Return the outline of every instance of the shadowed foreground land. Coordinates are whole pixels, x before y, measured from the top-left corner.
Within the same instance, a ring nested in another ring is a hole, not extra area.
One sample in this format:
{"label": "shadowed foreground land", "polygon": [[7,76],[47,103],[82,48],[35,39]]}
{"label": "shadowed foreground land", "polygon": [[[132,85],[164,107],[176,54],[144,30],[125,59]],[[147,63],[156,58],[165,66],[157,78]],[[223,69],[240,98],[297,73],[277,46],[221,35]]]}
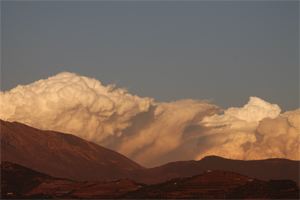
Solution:
{"label": "shadowed foreground land", "polygon": [[30,169],[19,165],[8,162],[1,162],[1,199],[19,199],[23,198],[30,199],[78,199],[82,198],[105,199],[154,199],[163,198],[167,199],[178,198],[197,198],[233,199],[250,198],[290,199],[299,199],[299,184],[290,180],[277,180],[263,181],[246,177],[246,176],[235,173],[217,170],[208,170],[202,174],[187,178],[178,178],[159,184],[148,185],[129,180],[107,181],[101,181],[79,182],[68,179],[56,178]]}

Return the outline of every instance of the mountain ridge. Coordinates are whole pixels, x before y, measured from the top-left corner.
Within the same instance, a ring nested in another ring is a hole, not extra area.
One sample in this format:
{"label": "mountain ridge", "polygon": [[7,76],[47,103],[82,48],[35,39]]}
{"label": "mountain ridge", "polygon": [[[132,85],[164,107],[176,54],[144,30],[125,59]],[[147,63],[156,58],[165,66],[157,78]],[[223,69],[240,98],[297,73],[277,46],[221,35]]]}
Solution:
{"label": "mountain ridge", "polygon": [[136,169],[142,170],[146,169],[123,155],[116,152],[87,141],[76,136],[69,134],[61,133],[53,131],[43,131],[23,124],[18,122],[12,122],[12,123],[1,120],[1,161],[6,161],[13,162],[56,177],[65,177],[76,180],[81,180],[81,181],[97,179],[108,180],[122,178],[131,178],[131,171],[138,170]]}
{"label": "mountain ridge", "polygon": [[62,133],[53,131],[46,131],[37,129],[18,122],[8,122],[1,120],[1,161],[13,162],[24,166],[56,177],[67,178],[79,181],[107,180],[109,181],[127,178],[141,183],[152,184],[161,183],[174,178],[180,178],[193,176],[202,173],[207,170],[218,170],[229,171],[242,174],[249,177],[267,181],[271,179],[290,179],[299,183],[299,161],[277,158],[262,160],[252,160],[248,161],[238,160],[233,160],[216,156],[207,156],[200,160],[180,161],[169,163],[156,167],[148,169],[138,164],[121,154],[80,138],[71,134]]}

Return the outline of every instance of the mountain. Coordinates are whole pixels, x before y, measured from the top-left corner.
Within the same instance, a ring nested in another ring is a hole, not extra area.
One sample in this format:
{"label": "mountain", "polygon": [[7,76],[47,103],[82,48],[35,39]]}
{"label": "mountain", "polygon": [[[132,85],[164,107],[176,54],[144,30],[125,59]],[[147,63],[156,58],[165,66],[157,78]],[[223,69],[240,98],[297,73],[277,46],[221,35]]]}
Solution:
{"label": "mountain", "polygon": [[294,181],[299,183],[299,161],[288,160],[288,159],[275,158],[263,160],[249,160],[245,161],[241,160],[235,160],[227,159],[215,156],[208,156],[197,162],[208,169],[217,170],[230,171],[238,173],[245,175],[249,177],[267,181],[271,179],[277,180],[284,179],[290,179]]}
{"label": "mountain", "polygon": [[299,161],[295,161],[284,159],[272,159],[247,161],[227,159],[215,156],[208,156],[198,161],[184,161],[174,162],[153,168],[147,169],[141,166],[124,156],[118,153],[82,139],[70,134],[66,134],[53,131],[42,131],[17,122],[7,122],[1,120],[1,161],[13,162],[43,173],[56,177],[67,178],[79,181],[92,181],[105,180],[109,181],[127,178],[141,183],[152,184],[161,183],[176,178],[190,177],[202,173],[207,170],[220,170],[238,173],[253,178],[259,179],[264,181],[284,179],[289,179],[299,183]]}
{"label": "mountain", "polygon": [[157,167],[149,169],[145,175],[144,171],[140,172],[142,173],[136,181],[141,182],[148,183],[146,184],[160,183],[173,178],[183,177],[187,177],[202,173],[207,170],[217,170],[228,171],[237,173],[245,175],[249,177],[267,181],[271,179],[277,180],[284,179],[289,179],[299,183],[299,161],[294,161],[286,159],[277,159],[255,160],[251,160],[247,161],[226,159],[221,157],[215,156],[208,156],[198,161],[182,161],[170,163]]}
{"label": "mountain", "polygon": [[146,169],[124,156],[116,152],[87,141],[73,135],[61,133],[53,131],[47,131],[39,130],[17,122],[8,122],[1,120],[1,161],[13,162],[46,174],[57,177],[62,177],[80,181],[95,180],[115,180],[123,178],[131,178],[134,171],[139,170],[144,170]]}

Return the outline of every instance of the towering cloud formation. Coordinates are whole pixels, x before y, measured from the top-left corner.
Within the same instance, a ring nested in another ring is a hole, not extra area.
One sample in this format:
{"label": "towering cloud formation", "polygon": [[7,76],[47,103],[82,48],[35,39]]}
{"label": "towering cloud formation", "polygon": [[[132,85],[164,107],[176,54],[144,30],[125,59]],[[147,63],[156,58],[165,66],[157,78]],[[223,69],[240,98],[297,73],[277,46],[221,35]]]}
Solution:
{"label": "towering cloud formation", "polygon": [[254,159],[261,158],[259,159],[272,158],[287,158],[295,160],[299,160],[299,120],[300,110],[298,109],[294,111],[289,111],[273,119],[271,118],[264,118],[259,124],[255,131],[256,141],[253,143],[245,143],[245,157],[248,159]]}
{"label": "towering cloud formation", "polygon": [[19,86],[7,92],[1,92],[1,119],[9,121],[18,121],[40,129],[49,129],[73,134],[106,147],[113,149],[127,156],[142,165],[150,167],[172,161],[192,159],[199,159],[207,155],[213,154],[225,157],[239,159],[253,159],[273,157],[282,157],[294,159],[299,159],[299,110],[287,112],[283,114],[277,105],[268,103],[256,97],[251,97],[249,102],[242,108],[230,108],[221,115],[215,114],[221,111],[218,106],[210,104],[206,101],[193,100],[189,99],[166,103],[156,103],[150,98],[142,98],[129,94],[125,88],[117,88],[113,85],[103,86],[98,80],[85,77],[72,73],[64,72],[55,76],[24,86]]}
{"label": "towering cloud formation", "polygon": [[278,105],[268,103],[256,97],[250,97],[249,102],[242,108],[230,108],[221,115],[216,114],[212,116],[204,118],[199,124],[212,128],[202,137],[198,138],[198,145],[204,146],[203,151],[200,151],[197,158],[199,159],[207,155],[207,152],[229,158],[250,160],[272,158],[286,158],[295,160],[299,160],[299,110],[285,112],[284,114],[280,114],[281,110]]}
{"label": "towering cloud formation", "polygon": [[1,119],[9,121],[18,121],[40,129],[47,129],[74,134],[88,140],[113,149],[132,158],[143,165],[153,165],[158,163],[157,159],[162,155],[176,148],[180,143],[181,135],[185,127],[191,124],[196,123],[206,116],[214,114],[219,111],[218,107],[207,103],[203,101],[191,100],[184,100],[168,103],[153,103],[153,99],[149,98],[142,98],[128,94],[126,89],[123,88],[115,89],[115,85],[104,86],[97,80],[77,75],[73,73],[64,72],[45,80],[41,80],[25,86],[19,86],[7,92],[1,92]]}
{"label": "towering cloud formation", "polygon": [[126,89],[114,89],[115,85],[102,86],[98,80],[92,79],[85,77],[79,76],[73,73],[64,72],[44,80],[40,80],[29,85],[23,86],[20,85],[8,92],[1,93],[1,119],[12,121],[18,121],[42,129],[48,129],[71,133],[75,134],[86,139],[99,142],[111,135],[120,135],[122,130],[131,126],[131,117],[148,110],[153,99],[147,98],[141,98],[128,94]]}

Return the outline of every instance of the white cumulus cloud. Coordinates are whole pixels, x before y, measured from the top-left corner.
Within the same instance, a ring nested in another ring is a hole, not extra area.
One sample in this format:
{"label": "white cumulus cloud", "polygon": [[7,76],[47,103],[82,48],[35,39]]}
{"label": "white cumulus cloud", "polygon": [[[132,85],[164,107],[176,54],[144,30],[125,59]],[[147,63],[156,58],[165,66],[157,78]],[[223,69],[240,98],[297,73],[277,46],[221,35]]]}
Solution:
{"label": "white cumulus cloud", "polygon": [[1,119],[9,121],[18,121],[35,127],[41,129],[48,129],[75,134],[86,139],[99,142],[111,135],[115,135],[118,130],[122,130],[132,125],[130,119],[137,114],[148,111],[153,99],[149,98],[142,98],[128,94],[126,89],[122,88],[115,89],[115,85],[103,86],[98,80],[77,75],[73,73],[64,72],[45,80],[41,80],[25,86],[20,85],[9,91],[1,93]]}
{"label": "white cumulus cloud", "polygon": [[219,111],[218,106],[210,104],[204,101],[194,100],[184,100],[168,103],[154,103],[152,98],[141,98],[135,95],[129,94],[125,88],[115,88],[114,84],[106,86],[101,85],[100,81],[95,79],[81,76],[74,73],[63,72],[47,79],[37,81],[31,84],[23,86],[21,85],[7,92],[1,92],[1,119],[9,121],[18,121],[40,129],[46,129],[69,133],[73,134],[106,147],[113,149],[133,159],[140,164],[148,166],[153,166],[162,155],[173,150],[181,144],[181,136],[185,127],[196,123],[206,116],[214,114]]}
{"label": "white cumulus cloud", "polygon": [[248,159],[255,159],[278,158],[286,158],[294,160],[299,160],[299,125],[300,121],[299,120],[300,110],[298,109],[294,111],[289,111],[282,114],[275,118],[264,118],[259,124],[255,131],[256,141],[255,143],[249,143],[249,145],[245,152],[245,157]]}
{"label": "white cumulus cloud", "polygon": [[230,108],[224,111],[222,115],[217,114],[204,118],[199,124],[212,128],[204,134],[206,135],[198,138],[198,146],[203,150],[198,153],[197,159],[200,159],[208,154],[208,153],[228,158],[250,160],[273,158],[286,158],[295,160],[299,160],[299,110],[285,112],[284,114],[280,114],[281,110],[279,106],[275,104],[271,104],[257,97],[250,97],[249,102],[241,108]]}
{"label": "white cumulus cloud", "polygon": [[235,159],[245,159],[286,158],[299,160],[299,109],[281,114],[281,110],[278,105],[269,103],[257,97],[251,97],[248,103],[240,108],[229,108],[222,114],[216,114],[222,111],[219,107],[206,101],[187,99],[167,103],[163,102],[155,103],[153,98],[143,98],[129,94],[125,88],[116,88],[115,84],[104,86],[98,80],[67,72],[63,72],[47,79],[41,80],[25,86],[20,85],[9,91],[1,92],[1,119],[9,121],[18,121],[43,130],[52,130],[70,133],[108,148],[118,151],[142,165],[148,167],[152,167],[169,162],[181,160],[200,159],[208,155],[215,155]]}

